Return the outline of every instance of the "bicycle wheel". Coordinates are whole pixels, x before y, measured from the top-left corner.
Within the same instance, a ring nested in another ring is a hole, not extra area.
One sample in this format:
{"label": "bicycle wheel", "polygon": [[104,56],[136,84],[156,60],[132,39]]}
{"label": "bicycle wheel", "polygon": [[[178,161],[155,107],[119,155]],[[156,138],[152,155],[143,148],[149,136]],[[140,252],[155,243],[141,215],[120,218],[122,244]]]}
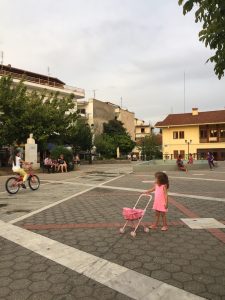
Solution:
{"label": "bicycle wheel", "polygon": [[8,178],[5,184],[5,187],[8,193],[11,194],[16,194],[19,190],[20,186],[19,188],[18,182],[16,177],[12,177]]}
{"label": "bicycle wheel", "polygon": [[32,175],[28,180],[28,182],[30,189],[35,190],[37,190],[39,188],[40,184],[40,180],[38,176],[36,175]]}

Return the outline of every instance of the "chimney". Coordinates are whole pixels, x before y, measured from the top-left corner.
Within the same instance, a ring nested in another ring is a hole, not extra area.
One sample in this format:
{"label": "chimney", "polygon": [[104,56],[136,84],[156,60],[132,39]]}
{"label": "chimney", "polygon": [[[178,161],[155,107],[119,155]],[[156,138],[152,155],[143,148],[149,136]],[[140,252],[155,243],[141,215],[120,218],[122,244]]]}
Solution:
{"label": "chimney", "polygon": [[199,108],[192,108],[192,116],[197,116],[199,114],[198,109]]}

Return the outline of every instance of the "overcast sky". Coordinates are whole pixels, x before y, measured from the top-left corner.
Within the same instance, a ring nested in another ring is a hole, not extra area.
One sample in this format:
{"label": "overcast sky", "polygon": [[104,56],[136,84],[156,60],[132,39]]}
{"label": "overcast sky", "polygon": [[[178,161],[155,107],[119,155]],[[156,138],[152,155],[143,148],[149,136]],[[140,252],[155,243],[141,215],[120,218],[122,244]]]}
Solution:
{"label": "overcast sky", "polygon": [[60,79],[70,85],[86,89],[86,98],[94,96],[92,90],[96,88],[96,98],[102,100],[120,104],[120,98],[123,97],[123,106],[136,113],[136,116],[152,123],[162,120],[167,114],[184,112],[184,70],[186,74],[186,111],[190,111],[192,107],[197,107],[201,110],[216,110],[225,108],[225,79],[220,80],[214,75],[213,66],[205,63],[211,52],[198,41],[199,24],[195,24],[193,14],[183,16],[181,7],[177,4],[178,0],[42,0],[0,0],[0,51],[4,51],[4,64],[10,64],[15,67],[46,74],[49,65],[51,75]]}

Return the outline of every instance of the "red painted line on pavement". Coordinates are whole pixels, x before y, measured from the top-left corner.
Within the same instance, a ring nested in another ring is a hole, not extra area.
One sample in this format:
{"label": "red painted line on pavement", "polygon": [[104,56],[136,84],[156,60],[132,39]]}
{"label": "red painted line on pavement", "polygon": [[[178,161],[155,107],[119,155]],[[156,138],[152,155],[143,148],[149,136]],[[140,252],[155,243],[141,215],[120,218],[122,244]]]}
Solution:
{"label": "red painted line on pavement", "polygon": [[175,200],[173,198],[169,197],[169,203],[171,204],[180,210],[182,213],[190,218],[198,218],[199,216],[197,214],[190,210],[186,207]]}
{"label": "red painted line on pavement", "polygon": [[[173,198],[169,197],[169,203],[176,207],[179,210],[185,215],[190,218],[200,218],[200,216],[183,205],[179,203],[175,200]],[[225,243],[225,233],[219,229],[215,229],[211,228],[213,229],[206,229],[206,230],[219,240],[224,243]],[[221,221],[221,223],[225,224],[225,221]]]}
{"label": "red painted line on pavement", "polygon": [[219,229],[215,228],[216,229],[207,229],[208,233],[209,232],[218,239],[224,243],[225,243],[225,233],[223,232]]}

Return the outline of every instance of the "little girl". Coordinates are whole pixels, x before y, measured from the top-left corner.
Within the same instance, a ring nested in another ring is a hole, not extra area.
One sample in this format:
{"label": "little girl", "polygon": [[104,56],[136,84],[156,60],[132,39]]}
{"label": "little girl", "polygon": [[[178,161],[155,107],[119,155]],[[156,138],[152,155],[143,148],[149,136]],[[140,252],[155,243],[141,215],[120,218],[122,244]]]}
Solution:
{"label": "little girl", "polygon": [[158,225],[160,219],[160,215],[162,216],[163,226],[161,229],[163,231],[167,231],[168,227],[166,217],[166,213],[168,210],[168,196],[167,191],[169,187],[169,182],[168,177],[165,173],[161,172],[157,172],[155,175],[155,185],[153,188],[146,191],[147,194],[152,192],[155,191],[155,195],[153,207],[153,210],[155,210],[155,222],[150,227],[150,229],[156,229]]}

